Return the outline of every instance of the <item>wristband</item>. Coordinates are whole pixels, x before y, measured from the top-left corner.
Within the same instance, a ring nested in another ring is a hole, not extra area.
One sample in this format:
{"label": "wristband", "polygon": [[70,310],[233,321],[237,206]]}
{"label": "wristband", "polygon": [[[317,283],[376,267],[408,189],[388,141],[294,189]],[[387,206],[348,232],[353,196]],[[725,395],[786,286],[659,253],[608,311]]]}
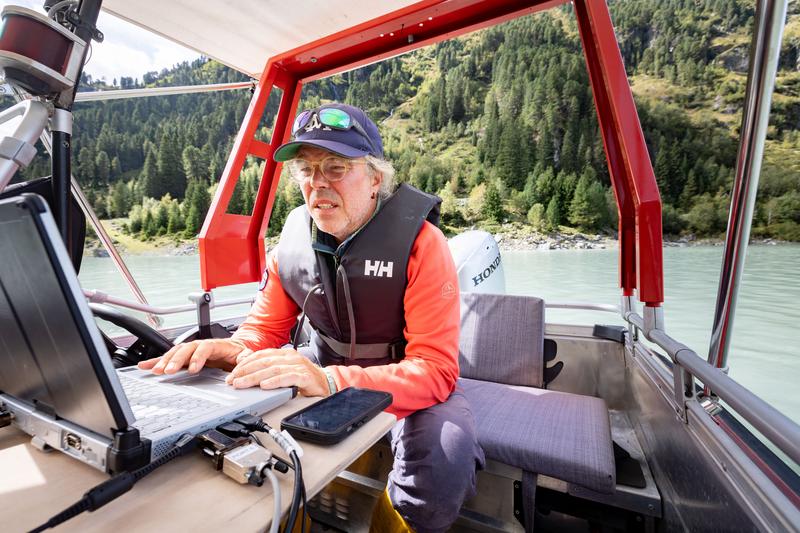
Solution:
{"label": "wristband", "polygon": [[331,372],[326,368],[322,368],[322,369],[326,376],[330,395],[335,394],[338,390],[338,388]]}

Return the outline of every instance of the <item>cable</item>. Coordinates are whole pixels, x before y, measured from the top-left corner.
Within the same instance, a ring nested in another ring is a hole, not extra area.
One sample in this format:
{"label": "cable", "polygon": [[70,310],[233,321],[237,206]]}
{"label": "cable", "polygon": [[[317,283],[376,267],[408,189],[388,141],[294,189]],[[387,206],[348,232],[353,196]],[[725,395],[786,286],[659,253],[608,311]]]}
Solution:
{"label": "cable", "polygon": [[94,511],[117,498],[131,489],[134,484],[157,468],[178,457],[186,454],[195,448],[196,441],[195,436],[188,434],[184,434],[174,443],[172,448],[166,453],[147,465],[132,472],[123,472],[87,491],[79,501],[51,518],[45,523],[30,531],[30,533],[37,533],[56,526],[86,511]]}
{"label": "cable", "polygon": [[294,450],[289,454],[295,469],[294,484],[292,502],[284,531],[286,533],[293,531],[301,501],[302,501],[305,490],[302,478],[302,470],[300,462],[296,452]]}
{"label": "cable", "polygon": [[[286,431],[279,432],[259,418],[252,415],[244,415],[234,420],[235,423],[240,425],[250,431],[257,431],[268,433],[272,438],[284,451],[288,453],[295,471],[293,494],[292,502],[286,524],[284,528],[284,533],[292,531],[297,518],[297,514],[301,503],[305,501],[305,489],[303,481],[300,457],[302,454],[302,449]],[[300,529],[304,528],[306,511],[304,505],[302,515],[303,525]]]}
{"label": "cable", "polygon": [[280,488],[278,480],[271,468],[267,466],[261,472],[262,477],[265,475],[270,481],[273,491],[273,498],[274,504],[273,513],[273,517],[270,529],[270,533],[278,533],[280,525],[281,505],[280,492]]}
{"label": "cable", "polygon": [[308,292],[304,300],[301,310],[302,310],[301,317],[298,323],[292,343],[292,349],[297,350],[299,340],[302,330],[306,316],[305,309],[308,301],[311,295],[318,290],[323,288],[322,282],[313,286]]}
{"label": "cable", "polygon": [[51,6],[48,10],[48,16],[54,20],[61,22],[57,20],[57,15],[61,14],[62,8],[67,8],[67,10],[74,7],[77,7],[78,2],[75,0],[63,0]]}

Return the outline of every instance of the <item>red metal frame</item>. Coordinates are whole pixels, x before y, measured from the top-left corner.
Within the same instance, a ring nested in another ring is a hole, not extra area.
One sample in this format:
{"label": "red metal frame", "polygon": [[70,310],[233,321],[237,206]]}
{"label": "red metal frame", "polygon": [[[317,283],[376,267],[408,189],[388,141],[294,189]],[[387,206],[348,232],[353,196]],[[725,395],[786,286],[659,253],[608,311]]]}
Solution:
{"label": "red metal frame", "polygon": [[[564,0],[425,0],[271,58],[265,68],[235,143],[200,235],[201,281],[204,289],[259,280],[266,263],[263,240],[271,211],[281,167],[271,159],[271,154],[290,134],[290,125],[298,106],[302,84],[394,56],[488,26],[563,4]],[[638,288],[640,299],[650,305],[659,305],[663,300],[661,240],[661,205],[654,176],[606,5],[597,0],[575,0],[575,6],[612,180],[620,214],[620,285],[627,296]],[[267,160],[252,216],[226,214],[230,198],[248,154]],[[268,145],[253,138],[273,86],[282,89],[283,94],[271,141]]]}
{"label": "red metal frame", "polygon": [[610,173],[619,213],[619,254],[620,259],[619,280],[624,295],[632,295],[637,288],[640,301],[652,306],[659,306],[663,301],[663,275],[661,201],[657,185],[608,9],[603,0],[575,0],[574,5],[592,87]]}

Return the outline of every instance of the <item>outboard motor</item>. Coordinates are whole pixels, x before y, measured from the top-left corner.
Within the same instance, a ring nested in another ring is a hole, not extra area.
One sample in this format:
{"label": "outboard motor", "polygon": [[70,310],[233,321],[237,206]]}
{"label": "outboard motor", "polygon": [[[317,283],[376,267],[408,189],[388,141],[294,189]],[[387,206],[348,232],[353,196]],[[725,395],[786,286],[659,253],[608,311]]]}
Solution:
{"label": "outboard motor", "polygon": [[473,292],[501,294],[505,293],[505,279],[499,247],[493,236],[488,232],[476,230],[472,230],[460,234],[452,238],[448,242],[456,267],[461,292]]}

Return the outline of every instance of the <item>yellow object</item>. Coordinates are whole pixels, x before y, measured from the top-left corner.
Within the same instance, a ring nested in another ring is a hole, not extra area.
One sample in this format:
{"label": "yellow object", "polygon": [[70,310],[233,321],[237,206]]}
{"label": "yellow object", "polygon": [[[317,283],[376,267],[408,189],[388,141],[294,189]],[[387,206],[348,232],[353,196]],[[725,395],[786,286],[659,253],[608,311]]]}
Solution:
{"label": "yellow object", "polygon": [[[301,507],[296,520],[294,527],[290,533],[302,533],[304,524],[305,521],[305,531],[310,531],[311,525],[311,521],[310,516],[306,515],[304,520],[302,514],[302,507]],[[281,530],[283,530],[286,526],[286,518],[285,518],[282,525]]]}
{"label": "yellow object", "polygon": [[385,490],[376,503],[372,516],[370,526],[369,533],[414,533],[414,531],[394,508],[387,491]]}

